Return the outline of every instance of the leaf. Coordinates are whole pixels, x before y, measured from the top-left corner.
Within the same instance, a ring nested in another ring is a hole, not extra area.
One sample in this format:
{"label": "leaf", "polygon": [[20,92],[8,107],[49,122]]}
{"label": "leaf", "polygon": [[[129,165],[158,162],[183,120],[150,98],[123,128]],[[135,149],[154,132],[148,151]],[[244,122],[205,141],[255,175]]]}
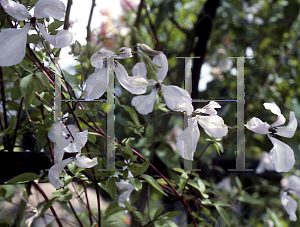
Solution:
{"label": "leaf", "polygon": [[110,204],[107,208],[105,212],[105,217],[107,217],[116,213],[121,212],[119,211],[123,211],[126,209],[123,207],[119,207],[117,202],[116,200]]}
{"label": "leaf", "polygon": [[38,180],[39,178],[39,176],[37,174],[33,173],[25,173],[21,174],[11,179],[4,183],[7,184],[16,184],[28,182],[35,180]]}
{"label": "leaf", "polygon": [[33,35],[29,35],[27,39],[27,43],[36,43],[40,42],[44,40],[44,38],[36,34],[31,34]]}
{"label": "leaf", "polygon": [[128,170],[132,172],[133,176],[138,176],[144,173],[148,168],[150,164],[150,162],[145,162],[141,164],[133,163],[135,164],[131,164],[128,166]]}
{"label": "leaf", "polygon": [[52,198],[46,202],[41,212],[37,218],[41,217],[52,205],[53,204],[54,204],[59,197],[60,196],[56,196]]}
{"label": "leaf", "polygon": [[283,227],[276,213],[273,211],[268,207],[266,208],[267,210],[267,212],[272,220],[273,220],[276,227]]}
{"label": "leaf", "polygon": [[215,206],[218,212],[225,221],[228,226],[230,226],[230,220],[228,215],[226,211],[226,210],[219,206]]}
{"label": "leaf", "polygon": [[106,182],[106,188],[108,193],[110,194],[111,198],[115,198],[117,189],[117,187],[115,183],[115,179],[114,178],[116,177],[111,177],[113,178],[108,178]]}
{"label": "leaf", "polygon": [[136,191],[139,191],[142,187],[142,185],[139,179],[131,177],[130,178],[130,182]]}
{"label": "leaf", "polygon": [[155,180],[155,179],[148,175],[142,174],[140,177],[144,179],[149,183],[160,192],[165,195],[168,196],[162,189],[159,185]]}
{"label": "leaf", "polygon": [[239,178],[236,176],[235,179],[239,192],[243,191],[242,190],[242,184]]}
{"label": "leaf", "polygon": [[122,105],[124,106],[123,107],[130,115],[135,124],[135,125],[140,126],[140,121],[139,123],[138,117],[135,111],[131,108],[127,106]]}
{"label": "leaf", "polygon": [[163,211],[164,205],[162,204],[157,210],[154,214],[153,219],[157,218],[161,213]]}
{"label": "leaf", "polygon": [[41,72],[37,72],[35,75],[37,76],[40,81],[41,79],[41,83],[42,81],[44,85],[49,88],[51,87],[50,82],[46,75],[45,74]]}
{"label": "leaf", "polygon": [[64,21],[60,21],[55,19],[55,21],[51,23],[48,27],[49,34],[50,33],[54,33],[53,32],[64,24]]}
{"label": "leaf", "polygon": [[33,80],[33,76],[34,75],[30,74],[29,75],[24,77],[24,78],[21,79],[20,84],[20,89],[23,96],[26,101],[28,98],[32,93],[34,89]]}

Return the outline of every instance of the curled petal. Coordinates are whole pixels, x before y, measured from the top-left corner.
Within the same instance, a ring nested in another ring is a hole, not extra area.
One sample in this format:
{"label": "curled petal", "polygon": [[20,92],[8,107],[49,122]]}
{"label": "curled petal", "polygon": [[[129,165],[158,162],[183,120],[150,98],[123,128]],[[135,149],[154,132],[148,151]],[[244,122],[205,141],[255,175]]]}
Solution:
{"label": "curled petal", "polygon": [[137,96],[133,98],[131,104],[136,107],[137,111],[141,114],[145,115],[151,112],[152,112],[156,97],[157,93],[157,89],[153,89],[151,93],[148,95],[143,95]]}
{"label": "curled petal", "polygon": [[73,143],[68,144],[63,150],[64,152],[73,153],[80,153],[82,148],[79,144],[73,142]]}
{"label": "curled petal", "polygon": [[63,2],[58,0],[39,0],[36,4],[34,8],[34,16],[38,18],[43,18],[52,17],[58,20],[59,20],[64,17],[65,10],[65,6]]}
{"label": "curled petal", "polygon": [[274,127],[284,124],[286,120],[284,116],[282,115],[280,110],[278,106],[273,102],[271,103],[265,103],[263,104],[266,109],[269,109],[272,113],[277,115],[278,117],[276,121],[270,126]]}
{"label": "curled petal", "polygon": [[146,74],[147,76],[147,71],[146,66],[144,62],[138,62],[140,63],[136,63],[133,68],[132,70],[132,74],[135,78],[135,76],[137,77],[141,77],[145,79],[147,79]]}
{"label": "curled petal", "polygon": [[107,50],[102,50],[97,52],[90,58],[91,64],[92,66],[96,68],[100,68],[100,70],[103,66],[103,62],[105,59],[106,58],[110,57],[115,56],[115,53],[111,51]]}
{"label": "curled petal", "polygon": [[193,108],[192,104],[191,103],[191,98],[188,92],[185,90],[179,87],[171,85],[165,86],[166,85],[161,85],[161,87],[166,104],[167,105],[169,109],[176,111],[187,111],[187,114],[190,115],[192,114]]}
{"label": "curled petal", "polygon": [[221,108],[221,107],[217,102],[213,101],[210,101],[212,102],[208,102],[210,103],[204,106],[204,107],[200,109],[196,109],[195,112],[198,113],[203,113],[211,115],[217,115],[217,110],[216,112],[215,108]]}
{"label": "curled petal", "polygon": [[278,135],[290,138],[293,136],[297,128],[297,120],[295,116],[295,113],[292,111],[290,111],[290,117],[289,124],[286,126],[281,127],[277,127],[276,131],[276,135],[277,133]]}
{"label": "curled petal", "polygon": [[101,97],[105,92],[107,87],[107,77],[106,73],[107,69],[108,68],[104,67],[100,70],[96,70],[98,71],[94,73],[89,76],[86,82],[86,87],[83,98],[86,99],[97,99]]}
{"label": "curled petal", "polygon": [[118,59],[124,59],[129,58],[133,56],[131,52],[131,48],[125,47],[120,48],[118,51],[120,54],[118,57]]}
{"label": "curled petal", "polygon": [[159,83],[162,83],[166,76],[168,71],[168,61],[166,57],[163,53],[161,53],[157,55],[153,58],[153,63],[160,67],[157,73],[157,79]]}
{"label": "curled petal", "polygon": [[270,127],[270,125],[265,122],[263,122],[258,118],[254,117],[249,121],[248,121],[246,125],[247,129],[248,129],[256,133],[263,134],[269,134],[269,131],[268,131]]}
{"label": "curled petal", "polygon": [[228,126],[224,124],[224,122],[222,118],[220,116],[216,115],[211,115],[213,116],[197,116],[198,123],[212,136],[218,138],[218,137],[222,137],[228,134]]}
{"label": "curled petal", "polygon": [[19,3],[13,1],[7,0],[1,0],[1,4],[2,6],[9,15],[20,21],[22,21],[27,19],[31,16],[30,15],[28,11],[25,6]]}
{"label": "curled petal", "polygon": [[85,130],[85,131],[77,133],[74,136],[74,140],[73,144],[74,143],[78,144],[81,148],[84,147],[87,141],[88,137],[88,130]]}
{"label": "curled petal", "polygon": [[295,163],[295,159],[293,150],[286,144],[268,135],[269,139],[270,139],[274,146],[271,150],[270,153],[270,159],[272,164],[274,168],[277,172],[289,172],[293,167]]}
{"label": "curled petal", "polygon": [[142,77],[136,77],[138,76],[133,77],[129,77],[127,72],[122,64],[118,63],[116,67],[115,68],[115,73],[118,80],[121,85],[132,94],[142,94],[146,92],[149,82]]}
{"label": "curled petal", "polygon": [[184,159],[193,160],[193,155],[196,149],[198,141],[200,136],[200,132],[198,127],[197,120],[196,118],[193,118],[189,120],[189,125],[181,134],[178,138],[176,144],[179,151],[181,155]]}
{"label": "curled petal", "polygon": [[287,190],[297,196],[298,199],[300,199],[300,177],[293,175],[292,174],[289,178],[289,181],[287,187],[286,185],[286,190]]}
{"label": "curled petal", "polygon": [[80,156],[80,154],[78,154],[75,159],[74,161],[76,165],[82,168],[90,168],[98,164],[97,159],[96,157],[92,159],[88,158],[84,156]]}
{"label": "curled petal", "polygon": [[26,51],[27,35],[30,29],[30,24],[26,24],[22,29],[13,29],[11,28],[2,30],[0,33],[0,66],[10,66],[18,64],[22,61],[25,56]]}
{"label": "curled petal", "polygon": [[57,163],[50,168],[49,171],[48,175],[50,183],[57,189],[58,189],[64,186],[64,184],[59,178],[62,171],[65,167],[67,165],[72,162],[73,162],[73,158],[70,158],[66,159]]}
{"label": "curled petal", "polygon": [[281,199],[281,202],[284,208],[289,215],[290,220],[293,221],[297,221],[296,211],[297,209],[297,201],[295,201],[292,197],[288,195],[286,191],[282,191],[280,195]]}
{"label": "curled petal", "polygon": [[38,27],[42,35],[46,40],[48,42],[54,46],[56,48],[62,48],[68,46],[72,42],[73,38],[73,34],[70,32],[66,30],[62,30],[58,31],[57,35],[50,35],[46,32],[45,27],[43,24],[38,23]]}

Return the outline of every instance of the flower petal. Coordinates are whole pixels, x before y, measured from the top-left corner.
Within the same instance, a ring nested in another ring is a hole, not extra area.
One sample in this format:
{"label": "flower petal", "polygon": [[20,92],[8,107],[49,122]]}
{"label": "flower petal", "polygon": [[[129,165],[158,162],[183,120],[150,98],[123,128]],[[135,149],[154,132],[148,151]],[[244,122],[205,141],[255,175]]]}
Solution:
{"label": "flower petal", "polygon": [[148,95],[143,95],[137,96],[133,98],[131,104],[136,107],[136,110],[141,114],[145,115],[151,112],[152,112],[156,97],[158,90],[154,88],[150,94]]}
{"label": "flower petal", "polygon": [[184,159],[193,160],[193,155],[196,150],[197,144],[200,136],[200,132],[198,127],[197,120],[196,118],[191,118],[189,121],[189,125],[181,134],[178,138],[176,144],[179,151],[181,155]]}
{"label": "flower petal", "polygon": [[295,159],[293,150],[286,144],[268,135],[269,139],[270,139],[274,146],[271,150],[270,153],[270,158],[271,162],[273,165],[274,169],[278,172],[289,172],[293,167],[295,163]]}
{"label": "flower petal", "polygon": [[73,158],[70,158],[66,159],[57,163],[50,168],[49,171],[48,175],[50,183],[57,189],[58,189],[64,186],[64,184],[59,178],[62,171],[65,167],[67,165],[72,162],[73,162]]}
{"label": "flower petal", "polygon": [[27,19],[31,16],[30,15],[28,11],[24,5],[13,1],[7,0],[1,0],[1,4],[2,6],[9,15],[20,21],[22,21]]}
{"label": "flower petal", "polygon": [[149,82],[142,77],[129,77],[127,72],[122,64],[118,63],[116,67],[115,68],[115,73],[118,80],[121,85],[132,94],[142,94],[146,92]]}
{"label": "flower petal", "polygon": [[101,97],[105,92],[107,87],[107,77],[106,73],[107,69],[108,68],[104,67],[100,70],[98,70],[94,73],[89,76],[86,82],[86,90],[85,88],[83,99],[97,99]]}
{"label": "flower petal", "polygon": [[216,115],[211,115],[213,116],[197,116],[198,123],[206,130],[211,136],[218,138],[218,137],[222,137],[228,134],[228,126],[224,124],[224,122],[222,118],[220,116]]}
{"label": "flower petal", "polygon": [[270,125],[265,122],[263,122],[258,118],[254,117],[249,121],[248,121],[246,125],[247,129],[248,129],[256,133],[263,134],[269,134],[270,132],[268,131],[270,127]]}
{"label": "flower petal", "polygon": [[65,6],[63,2],[58,0],[39,0],[36,4],[34,8],[34,16],[38,18],[43,18],[52,17],[58,20],[59,20],[64,17],[65,10]]}
{"label": "flower petal", "polygon": [[292,111],[290,111],[290,117],[289,124],[287,126],[277,127],[276,131],[276,135],[277,133],[278,135],[290,138],[293,137],[294,134],[297,128],[297,119],[295,117],[295,113]]}
{"label": "flower petal", "polygon": [[88,137],[88,130],[85,130],[85,131],[77,133],[74,136],[74,140],[73,144],[74,143],[78,144],[81,148],[84,147],[87,141]]}
{"label": "flower petal", "polygon": [[292,174],[289,178],[289,180],[288,184],[285,189],[286,190],[287,190],[291,193],[297,196],[298,199],[300,199],[300,177],[293,175]]}
{"label": "flower petal", "polygon": [[115,53],[111,51],[107,50],[101,50],[97,52],[90,58],[91,64],[92,66],[96,68],[100,68],[100,70],[103,66],[103,61],[108,57],[115,56]]}
{"label": "flower petal", "polygon": [[136,63],[133,68],[132,70],[132,74],[133,76],[142,77],[147,80],[146,74],[147,76],[147,71],[146,66],[144,62],[138,62],[140,63]]}
{"label": "flower petal", "polygon": [[168,61],[166,57],[163,53],[161,53],[157,55],[153,58],[153,63],[160,67],[157,73],[157,79],[159,83],[162,83],[166,76],[168,71]]}
{"label": "flower petal", "polygon": [[170,85],[164,86],[166,85],[161,85],[161,87],[166,104],[167,105],[169,109],[176,111],[187,111],[187,114],[190,115],[192,114],[193,108],[192,104],[191,103],[191,98],[188,92],[185,90],[181,88],[176,86]]}
{"label": "flower petal", "polygon": [[195,112],[198,113],[203,113],[211,115],[217,115],[217,110],[216,112],[215,108],[221,108],[221,107],[217,102],[213,101],[210,101],[212,102],[208,102],[210,103],[204,106],[204,107],[200,109],[196,109]]}
{"label": "flower petal", "polygon": [[63,150],[64,152],[73,153],[80,153],[82,148],[79,144],[73,142],[73,143],[68,144]]}
{"label": "flower petal", "polygon": [[27,34],[31,28],[30,24],[26,24],[22,29],[15,29],[11,28],[2,30],[0,33],[0,66],[10,66],[18,64],[22,61],[25,56],[26,51],[27,35]]}
{"label": "flower petal", "polygon": [[98,164],[97,159],[96,157],[92,159],[88,158],[85,156],[81,156],[78,154],[75,159],[74,161],[76,165],[82,168],[90,168]]}
{"label": "flower petal", "polygon": [[121,47],[123,48],[118,49],[118,52],[121,54],[116,58],[119,59],[124,59],[129,58],[133,56],[131,52],[131,48],[125,47]]}
{"label": "flower petal", "polygon": [[274,127],[284,124],[286,120],[284,116],[282,115],[280,110],[278,106],[273,102],[271,103],[265,103],[263,104],[266,109],[269,109],[272,113],[277,115],[278,117],[276,121],[270,126]]}
{"label": "flower petal", "polygon": [[264,170],[270,171],[274,171],[274,169],[269,156],[269,153],[265,152],[263,152],[262,157],[261,155],[260,161],[255,171],[257,173],[255,174],[260,174],[264,172],[266,171]]}
{"label": "flower petal", "polygon": [[297,221],[296,211],[297,209],[297,201],[295,201],[292,197],[288,195],[286,191],[282,191],[280,195],[281,199],[281,202],[284,208],[289,215],[290,220],[293,221]]}

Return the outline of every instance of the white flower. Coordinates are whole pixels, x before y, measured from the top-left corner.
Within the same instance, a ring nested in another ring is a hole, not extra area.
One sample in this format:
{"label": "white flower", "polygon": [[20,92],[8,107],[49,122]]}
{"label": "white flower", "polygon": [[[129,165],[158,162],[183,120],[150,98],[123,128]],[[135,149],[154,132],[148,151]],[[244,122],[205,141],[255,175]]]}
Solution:
{"label": "white flower", "polygon": [[300,196],[300,177],[293,175],[292,174],[289,178],[289,182],[286,188],[280,193],[281,201],[282,204],[286,211],[289,215],[291,221],[297,221],[296,211],[297,209],[297,201],[292,198],[289,194],[291,193],[295,195],[299,200]]}
{"label": "white flower", "polygon": [[196,149],[198,141],[200,136],[200,132],[198,126],[198,122],[204,130],[208,133],[214,137],[222,137],[228,134],[228,127],[224,123],[223,119],[217,115],[215,108],[222,108],[219,104],[213,101],[208,104],[202,108],[194,111],[189,117],[188,122],[188,126],[178,138],[177,141],[177,147],[181,155],[184,159],[193,160],[193,155]]}
{"label": "white flower", "polygon": [[120,195],[118,197],[118,205],[121,207],[125,207],[124,202],[124,201],[129,202],[130,202],[130,196],[134,189],[134,188],[131,183],[130,184],[129,178],[133,177],[132,173],[129,170],[128,173],[128,178],[125,182],[122,178],[120,181],[121,182],[116,182],[116,186],[122,191]]}
{"label": "white flower", "polygon": [[274,146],[270,152],[270,159],[272,164],[274,168],[277,172],[289,172],[292,167],[294,166],[295,162],[294,153],[292,149],[286,144],[282,142],[275,138],[275,134],[276,135],[282,136],[290,138],[293,136],[295,131],[297,127],[297,120],[293,111],[290,111],[290,120],[288,125],[279,127],[277,126],[284,124],[286,120],[284,116],[282,115],[280,110],[278,106],[273,102],[271,103],[264,103],[264,107],[272,112],[278,116],[276,121],[270,125],[265,122],[263,122],[259,119],[255,117],[248,121],[246,127],[250,130],[257,133],[262,134],[267,134],[269,138]]}
{"label": "white flower", "polygon": [[156,55],[153,59],[153,63],[160,67],[157,73],[157,77],[158,83],[154,80],[148,80],[149,85],[155,85],[152,91],[149,95],[143,95],[137,96],[133,98],[131,104],[136,107],[137,111],[141,114],[145,115],[152,112],[154,103],[158,92],[161,87],[166,104],[169,109],[176,111],[182,111],[184,108],[184,106],[191,102],[191,98],[187,91],[179,87],[171,85],[166,86],[166,85],[161,84],[165,78],[167,74],[168,70],[168,62],[166,57],[162,52]]}
{"label": "white flower", "polygon": [[[22,61],[24,57],[26,52],[27,34],[31,28],[30,23],[26,23],[24,27],[20,29],[16,29],[12,28],[2,30],[0,33],[0,66],[10,66],[18,64]],[[29,19],[38,18],[43,18],[52,17],[59,20],[64,17],[65,6],[62,1],[56,0],[39,0],[36,4],[34,10],[34,16],[31,18],[29,13],[25,6],[19,3],[8,0],[1,0],[1,4],[8,14],[13,17],[20,21]],[[44,25],[40,23],[37,23],[40,32],[45,39],[56,48],[60,48],[68,46],[72,41],[72,33],[65,30],[58,31],[57,35],[49,35],[46,31]]]}
{"label": "white flower", "polygon": [[122,59],[132,57],[131,50],[130,48],[123,47],[118,50],[119,55],[116,55],[113,51],[103,50],[99,51],[92,56],[90,60],[92,65],[96,68],[94,73],[89,76],[86,82],[86,86],[83,98],[86,99],[96,99],[102,96],[105,92],[108,85],[108,81],[107,68],[114,70],[117,78],[120,84],[128,91],[133,94],[141,94],[146,92],[147,86],[149,84],[146,79],[146,66],[142,63],[137,63],[132,70],[133,76],[129,76],[123,65],[118,62],[114,61],[114,59]]}
{"label": "white flower", "polygon": [[269,171],[274,171],[274,169],[269,156],[269,153],[265,152],[264,151],[261,157],[260,161],[255,171],[258,174],[260,174],[266,171],[266,170]]}

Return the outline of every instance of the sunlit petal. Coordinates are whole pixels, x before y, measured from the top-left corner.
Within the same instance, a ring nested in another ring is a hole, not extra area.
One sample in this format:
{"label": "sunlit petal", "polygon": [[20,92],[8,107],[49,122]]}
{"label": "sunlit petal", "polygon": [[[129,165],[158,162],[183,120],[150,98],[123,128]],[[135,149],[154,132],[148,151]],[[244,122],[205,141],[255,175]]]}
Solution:
{"label": "sunlit petal", "polygon": [[107,78],[106,71],[107,71],[106,67],[103,67],[102,69],[97,72],[94,73],[89,76],[86,82],[86,90],[85,88],[83,99],[97,99],[101,97],[105,92],[107,87]]}
{"label": "sunlit petal", "polygon": [[218,138],[218,137],[222,137],[228,134],[228,126],[224,124],[224,120],[219,116],[217,115],[214,115],[210,116],[197,116],[198,123],[206,130],[211,136]]}
{"label": "sunlit petal", "polygon": [[145,115],[151,112],[152,112],[156,97],[158,91],[156,90],[158,89],[153,89],[151,93],[148,95],[142,95],[134,97],[131,102],[132,106],[135,106],[136,110],[141,114]]}
{"label": "sunlit petal", "polygon": [[125,47],[121,47],[123,48],[118,49],[117,53],[118,52],[121,54],[116,58],[119,59],[124,59],[129,58],[133,56],[131,52],[131,48]]}
{"label": "sunlit petal", "polygon": [[57,189],[58,189],[64,186],[64,183],[59,179],[62,171],[65,167],[67,165],[72,162],[73,162],[73,158],[68,158],[70,159],[66,159],[57,163],[50,168],[49,171],[48,175],[50,183]]}
{"label": "sunlit petal", "polygon": [[249,121],[248,121],[246,125],[247,129],[248,129],[256,133],[263,134],[269,134],[269,131],[268,131],[270,127],[270,125],[265,122],[263,122],[258,118],[254,117]]}
{"label": "sunlit petal", "polygon": [[297,201],[295,201],[292,197],[288,195],[286,191],[282,191],[280,195],[281,199],[281,202],[284,208],[289,215],[290,220],[293,221],[297,221],[296,211],[297,209]]}
{"label": "sunlit petal", "polygon": [[295,116],[295,113],[292,111],[290,111],[290,117],[289,124],[287,126],[277,127],[276,131],[276,135],[277,133],[278,135],[290,138],[293,137],[294,134],[297,128],[297,120]]}
{"label": "sunlit petal", "polygon": [[270,126],[274,127],[284,124],[286,120],[284,116],[282,115],[280,110],[278,106],[273,102],[271,103],[265,103],[263,104],[266,109],[269,109],[272,113],[277,115],[278,117],[276,121]]}
{"label": "sunlit petal", "polygon": [[26,24],[22,29],[15,29],[11,28],[2,30],[0,33],[0,66],[10,66],[18,64],[22,61],[25,56],[26,51],[27,35],[30,29],[30,24]]}
{"label": "sunlit petal", "polygon": [[97,52],[90,58],[91,64],[92,66],[96,68],[102,68],[103,66],[103,62],[107,57],[116,56],[113,54],[115,54],[114,52],[107,50],[101,50]]}
{"label": "sunlit petal", "polygon": [[73,142],[73,143],[68,144],[63,150],[64,152],[73,153],[77,153],[79,152],[80,154],[82,147],[78,144]]}
{"label": "sunlit petal", "polygon": [[115,68],[115,73],[118,80],[121,85],[128,91],[133,94],[141,94],[145,93],[147,89],[147,85],[150,83],[142,77],[129,77],[127,72],[123,65],[119,63],[118,63],[116,67]]}
{"label": "sunlit petal", "polygon": [[138,62],[140,63],[136,63],[133,68],[132,70],[132,74],[133,76],[142,77],[145,79],[147,79],[146,74],[147,76],[147,71],[146,66],[144,62]]}
{"label": "sunlit petal", "polygon": [[13,1],[7,0],[1,0],[1,4],[2,6],[9,15],[20,21],[22,21],[27,19],[31,16],[30,15],[28,11],[24,5]]}
{"label": "sunlit petal", "polygon": [[215,108],[221,108],[221,107],[217,102],[213,101],[210,101],[212,102],[208,102],[210,103],[204,106],[204,107],[200,109],[196,109],[195,112],[198,113],[203,113],[211,115],[217,115],[217,110],[216,112]]}
{"label": "sunlit petal", "polygon": [[295,159],[293,150],[286,144],[268,135],[269,139],[270,139],[274,146],[271,150],[270,153],[270,158],[271,162],[273,165],[274,169],[278,172],[289,172],[293,167],[295,163]]}
{"label": "sunlit petal", "polygon": [[88,137],[88,130],[85,130],[85,131],[77,133],[74,136],[74,142],[72,143],[78,143],[76,144],[80,145],[81,148],[84,147],[87,141]]}
{"label": "sunlit petal", "polygon": [[189,120],[189,124],[187,128],[183,131],[179,137],[178,137],[176,145],[177,145],[177,149],[178,149],[181,155],[184,159],[193,160],[193,155],[196,149],[198,141],[200,136],[200,132],[198,126],[197,119],[195,118],[193,118]]}
{"label": "sunlit petal", "polygon": [[76,165],[82,168],[90,168],[98,164],[97,159],[96,157],[92,159],[88,158],[85,156],[83,156],[77,155],[74,161]]}
{"label": "sunlit petal", "polygon": [[166,57],[163,53],[161,53],[157,55],[153,58],[153,63],[162,68],[159,68],[157,74],[157,78],[158,82],[162,83],[166,76],[168,71],[168,61]]}
{"label": "sunlit petal", "polygon": [[38,18],[43,18],[52,17],[58,20],[62,19],[64,16],[65,10],[65,6],[63,2],[58,0],[39,0],[36,4],[34,8],[34,16]]}

